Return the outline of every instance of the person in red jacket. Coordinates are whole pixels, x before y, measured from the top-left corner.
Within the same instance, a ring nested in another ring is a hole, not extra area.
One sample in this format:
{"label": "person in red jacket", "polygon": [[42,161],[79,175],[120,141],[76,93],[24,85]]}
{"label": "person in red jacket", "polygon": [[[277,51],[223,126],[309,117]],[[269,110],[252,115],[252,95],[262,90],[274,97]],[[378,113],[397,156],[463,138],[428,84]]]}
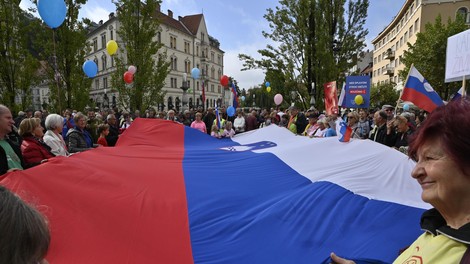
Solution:
{"label": "person in red jacket", "polygon": [[47,161],[50,158],[54,157],[49,146],[48,146],[41,140],[44,135],[43,128],[41,125],[41,120],[38,118],[25,118],[20,124],[19,133],[23,140],[21,147],[21,149],[26,169],[40,164]]}

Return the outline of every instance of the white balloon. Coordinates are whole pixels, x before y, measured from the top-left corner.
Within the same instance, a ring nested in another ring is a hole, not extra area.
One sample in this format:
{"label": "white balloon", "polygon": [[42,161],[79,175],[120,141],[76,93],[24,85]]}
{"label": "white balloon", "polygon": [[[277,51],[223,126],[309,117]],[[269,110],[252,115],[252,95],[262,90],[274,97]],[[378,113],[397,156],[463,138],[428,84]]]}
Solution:
{"label": "white balloon", "polygon": [[132,74],[136,74],[135,73],[137,69],[135,66],[132,65],[128,67],[128,71],[132,73]]}

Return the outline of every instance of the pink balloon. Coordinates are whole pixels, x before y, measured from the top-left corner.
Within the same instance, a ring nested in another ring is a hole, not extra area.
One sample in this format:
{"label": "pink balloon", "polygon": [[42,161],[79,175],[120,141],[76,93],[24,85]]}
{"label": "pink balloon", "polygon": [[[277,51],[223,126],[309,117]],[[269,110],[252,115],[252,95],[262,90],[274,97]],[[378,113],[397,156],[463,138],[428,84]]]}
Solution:
{"label": "pink balloon", "polygon": [[280,94],[276,94],[274,97],[274,101],[276,105],[280,105],[281,104],[283,100],[283,96]]}
{"label": "pink balloon", "polygon": [[137,70],[135,66],[132,65],[128,67],[128,72],[133,73],[131,74],[135,74],[136,70]]}

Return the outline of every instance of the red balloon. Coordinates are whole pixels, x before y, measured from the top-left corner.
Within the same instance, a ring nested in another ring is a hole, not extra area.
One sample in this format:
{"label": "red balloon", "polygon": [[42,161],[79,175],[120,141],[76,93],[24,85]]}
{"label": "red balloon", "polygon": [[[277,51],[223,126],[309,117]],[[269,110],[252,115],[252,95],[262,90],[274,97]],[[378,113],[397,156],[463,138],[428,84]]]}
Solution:
{"label": "red balloon", "polygon": [[124,81],[128,84],[132,83],[133,81],[133,74],[131,72],[127,71],[124,74]]}
{"label": "red balloon", "polygon": [[223,75],[220,80],[221,85],[224,86],[228,86],[229,82],[229,77],[225,75]]}

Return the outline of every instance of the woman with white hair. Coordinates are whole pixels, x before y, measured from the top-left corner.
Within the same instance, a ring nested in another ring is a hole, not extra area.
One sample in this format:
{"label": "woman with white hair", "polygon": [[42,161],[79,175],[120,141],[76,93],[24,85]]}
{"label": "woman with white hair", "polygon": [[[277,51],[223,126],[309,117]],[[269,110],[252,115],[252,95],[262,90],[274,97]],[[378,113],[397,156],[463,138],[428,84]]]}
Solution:
{"label": "woman with white hair", "polygon": [[63,129],[63,125],[64,119],[63,117],[57,114],[51,114],[46,117],[45,124],[47,130],[42,140],[51,148],[51,152],[56,156],[68,156],[69,154],[64,140],[61,134]]}

